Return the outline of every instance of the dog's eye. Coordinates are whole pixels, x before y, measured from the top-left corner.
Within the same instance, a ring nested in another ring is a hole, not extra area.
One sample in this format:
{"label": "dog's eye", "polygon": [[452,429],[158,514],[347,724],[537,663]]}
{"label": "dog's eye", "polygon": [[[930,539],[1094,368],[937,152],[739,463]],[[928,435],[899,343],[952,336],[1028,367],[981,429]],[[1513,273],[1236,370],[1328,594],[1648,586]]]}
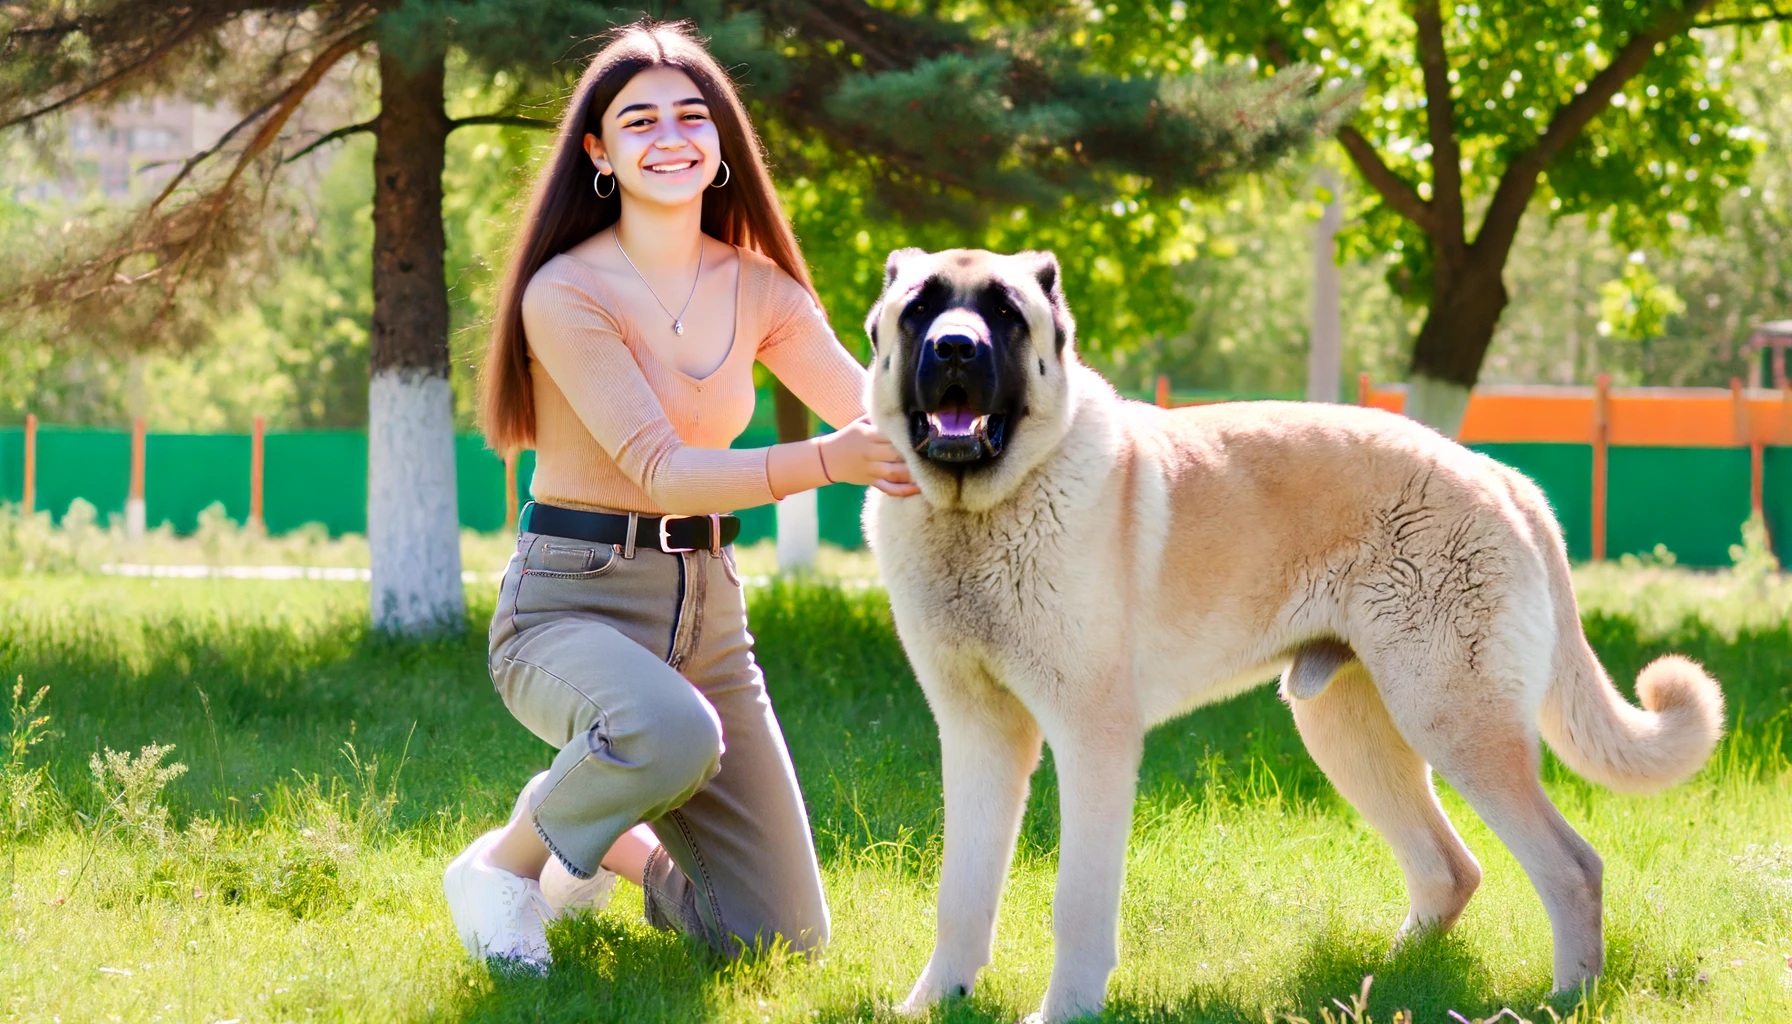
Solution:
{"label": "dog's eye", "polygon": [[927,311],[927,303],[923,300],[917,300],[908,307],[908,314],[912,316],[917,316],[924,315]]}

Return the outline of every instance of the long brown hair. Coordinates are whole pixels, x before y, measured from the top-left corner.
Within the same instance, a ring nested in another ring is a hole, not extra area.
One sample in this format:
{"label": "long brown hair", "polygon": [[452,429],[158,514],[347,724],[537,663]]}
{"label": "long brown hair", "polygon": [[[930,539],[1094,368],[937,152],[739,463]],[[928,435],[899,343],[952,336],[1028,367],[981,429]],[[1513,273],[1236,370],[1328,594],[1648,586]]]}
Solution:
{"label": "long brown hair", "polygon": [[760,141],[728,75],[697,39],[690,22],[660,22],[644,19],[616,31],[587,67],[562,117],[555,145],[544,173],[536,180],[500,292],[482,375],[482,423],[488,446],[505,453],[534,444],[535,406],[521,309],[523,294],[534,274],[551,258],[617,222],[621,208],[619,189],[602,198],[593,191],[594,170],[582,144],[586,133],[601,135],[601,116],[628,81],[650,67],[673,67],[689,75],[708,105],[730,173],[725,186],[704,191],[700,228],[708,236],[760,252],[816,296],[798,245],[773,188]]}

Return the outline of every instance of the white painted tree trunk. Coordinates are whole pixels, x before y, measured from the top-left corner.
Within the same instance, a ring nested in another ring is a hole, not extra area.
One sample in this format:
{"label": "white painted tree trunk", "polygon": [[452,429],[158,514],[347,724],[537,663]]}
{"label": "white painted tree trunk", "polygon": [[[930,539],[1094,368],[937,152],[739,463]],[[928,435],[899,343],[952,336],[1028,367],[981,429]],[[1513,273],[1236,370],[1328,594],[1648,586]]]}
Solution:
{"label": "white painted tree trunk", "polygon": [[1404,409],[1405,415],[1429,426],[1448,437],[1458,437],[1472,390],[1462,385],[1415,374],[1409,382]]}
{"label": "white painted tree trunk", "polygon": [[781,573],[810,570],[814,568],[818,551],[819,539],[818,491],[810,490],[790,495],[777,504],[776,541],[778,568]]}
{"label": "white painted tree trunk", "polygon": [[370,382],[369,431],[368,535],[371,554],[372,612],[375,627],[390,633],[411,635],[462,628],[465,610],[460,557],[451,388],[446,378],[420,370],[390,370],[376,373]]}
{"label": "white painted tree trunk", "polygon": [[1341,225],[1342,215],[1337,176],[1328,169],[1322,169],[1317,181],[1330,195],[1320,220],[1315,224],[1313,246],[1314,293],[1306,395],[1308,401],[1334,403],[1340,400],[1341,354],[1341,316],[1340,275],[1335,256],[1335,236]]}

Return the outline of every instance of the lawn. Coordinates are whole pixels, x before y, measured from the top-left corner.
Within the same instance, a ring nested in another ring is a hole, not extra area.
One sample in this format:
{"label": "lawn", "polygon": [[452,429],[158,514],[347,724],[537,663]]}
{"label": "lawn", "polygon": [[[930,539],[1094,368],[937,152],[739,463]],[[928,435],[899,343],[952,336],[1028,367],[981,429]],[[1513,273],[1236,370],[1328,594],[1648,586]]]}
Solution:
{"label": "lawn", "polygon": [[[5,784],[37,792],[8,813],[32,812],[0,864],[13,883],[0,933],[0,1021],[838,1021],[888,1018],[930,951],[942,819],[933,723],[895,639],[881,589],[826,580],[752,588],[750,619],[810,809],[833,914],[834,942],[817,963],[768,956],[729,964],[639,923],[640,898],[629,889],[602,915],[567,920],[550,931],[557,964],[548,980],[505,978],[468,962],[451,933],[439,873],[453,852],[496,821],[551,752],[506,715],[485,676],[483,635],[494,585],[471,583],[467,634],[426,644],[399,644],[368,634],[362,583],[124,579],[66,574],[0,580],[0,680],[22,679],[24,700],[43,686],[50,738],[12,756]],[[1533,1020],[1792,1021],[1791,584],[1772,577],[1602,566],[1579,573],[1589,632],[1606,663],[1626,684],[1652,655],[1673,648],[1706,662],[1728,691],[1733,733],[1695,780],[1658,798],[1619,797],[1547,765],[1550,793],[1604,857],[1609,973],[1589,1002],[1540,1008],[1549,985],[1550,937],[1543,909],[1512,858],[1453,793],[1444,803],[1486,870],[1485,884],[1454,932],[1389,956],[1387,945],[1406,908],[1403,886],[1389,849],[1329,790],[1269,687],[1169,723],[1153,733],[1142,772],[1123,911],[1122,962],[1110,990],[1109,1020],[1242,1021],[1318,1018],[1372,975],[1368,1015],[1385,1024],[1401,1009],[1420,1021],[1490,1018],[1507,1006]],[[1050,757],[1037,775],[992,964],[975,995],[936,1014],[944,1021],[1009,1021],[1036,1007],[1051,968],[1050,907],[1058,823]],[[153,742],[186,771],[161,781],[137,754]],[[104,770],[103,794],[89,759],[107,748],[135,756]]]}

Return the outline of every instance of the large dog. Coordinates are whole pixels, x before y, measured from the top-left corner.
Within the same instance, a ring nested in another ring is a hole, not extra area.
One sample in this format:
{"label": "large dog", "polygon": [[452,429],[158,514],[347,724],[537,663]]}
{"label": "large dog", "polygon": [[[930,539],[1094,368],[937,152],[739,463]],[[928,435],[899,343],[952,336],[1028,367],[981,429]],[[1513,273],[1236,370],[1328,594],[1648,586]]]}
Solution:
{"label": "large dog", "polygon": [[1061,789],[1060,865],[1054,907],[1056,958],[1041,1014],[1055,1022],[1099,1009],[1118,956],[1118,908],[1142,738],[1153,724],[1277,676],[1308,750],[1342,795],[1392,844],[1412,901],[1400,935],[1453,924],[1479,883],[1480,868],[1443,813],[1430,782],[1434,766],[1515,854],[1552,920],[1556,989],[1575,988],[1603,968],[1601,859],[1551,804],[1539,782],[1539,733],[1576,772],[1618,790],[1649,791],[1683,780],[1705,761],[1722,731],[1722,692],[1692,661],[1665,656],[1641,672],[1638,710],[1616,691],[1581,632],[1564,545],[1544,496],[1528,479],[1405,418],[1364,408],[1265,402],[1167,410],[1122,399],[1075,355],[1073,326],[1052,254],[905,250],[890,255],[883,294],[866,321],[875,352],[868,400],[873,422],[904,448],[921,496],[893,500],[873,493],[864,514],[903,642],[940,727],[946,833],[935,951],[904,1006],[912,1011],[969,988],[990,957],[998,904],[1042,737],[1052,745]]}

